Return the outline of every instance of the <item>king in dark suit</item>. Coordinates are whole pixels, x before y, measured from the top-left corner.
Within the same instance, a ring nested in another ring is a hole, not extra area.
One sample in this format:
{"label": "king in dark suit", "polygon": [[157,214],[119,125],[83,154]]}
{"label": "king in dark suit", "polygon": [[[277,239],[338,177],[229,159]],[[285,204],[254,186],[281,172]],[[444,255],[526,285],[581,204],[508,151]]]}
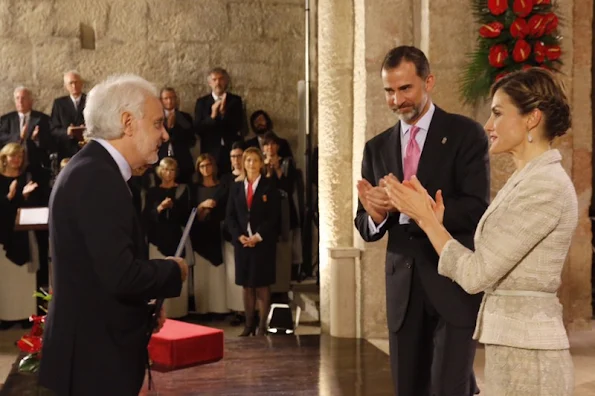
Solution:
{"label": "king in dark suit", "polygon": [[85,122],[83,113],[86,103],[86,95],[82,92],[83,82],[81,76],[75,71],[71,71],[64,74],[64,85],[69,95],[58,98],[54,100],[51,116],[51,128],[52,134],[58,145],[59,159],[70,157],[77,153],[80,149],[79,143],[81,135],[75,132],[72,127],[85,127]]}
{"label": "king in dark suit", "polygon": [[391,173],[404,180],[415,174],[433,197],[440,188],[448,207],[444,217],[444,225],[454,237],[466,246],[472,247],[475,229],[488,204],[489,196],[489,166],[487,138],[481,126],[468,118],[445,112],[431,102],[430,95],[434,82],[427,59],[421,50],[413,47],[402,46],[391,50],[384,59],[382,74],[387,105],[401,118],[397,124],[367,142],[363,156],[362,179],[358,184],[359,203],[355,223],[362,238],[368,242],[380,240],[388,231],[389,236],[385,266],[387,315],[391,365],[396,394],[400,396],[456,395],[467,396],[474,393],[475,387],[472,373],[476,344],[472,336],[482,295],[469,295],[461,287],[437,273],[438,256],[426,236],[416,224],[390,206],[385,191],[379,184],[381,179]]}
{"label": "king in dark suit", "polygon": [[[146,243],[127,183],[133,169],[155,162],[160,144],[168,140],[163,124],[163,111],[156,88],[139,77],[127,75],[108,79],[90,92],[85,113],[90,141],[59,174],[50,199],[50,242],[53,253],[53,296],[44,332],[43,355],[39,375],[40,384],[61,396],[71,395],[100,396],[137,396],[141,388],[148,361],[147,344],[153,329],[149,299],[178,297],[187,274],[187,264],[181,259],[148,260]],[[143,118],[135,113],[136,106],[141,106]],[[109,118],[121,120],[115,129]],[[165,312],[160,312],[160,324],[165,320]],[[105,114],[111,108],[116,109],[112,114]]]}
{"label": "king in dark suit", "polygon": [[233,143],[242,139],[242,133],[244,122],[244,111],[241,97],[228,92],[229,76],[226,70],[221,68],[213,68],[208,75],[208,82],[213,92],[198,99],[195,108],[195,119],[196,131],[200,139],[200,147],[201,153],[209,153],[216,159],[219,175],[223,175],[231,171],[229,156]]}

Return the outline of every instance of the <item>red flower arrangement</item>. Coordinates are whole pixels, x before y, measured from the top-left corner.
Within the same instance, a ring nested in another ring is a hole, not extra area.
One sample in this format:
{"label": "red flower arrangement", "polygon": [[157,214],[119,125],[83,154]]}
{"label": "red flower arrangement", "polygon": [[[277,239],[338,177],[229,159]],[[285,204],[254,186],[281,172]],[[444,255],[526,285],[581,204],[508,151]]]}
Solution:
{"label": "red flower arrangement", "polygon": [[[19,371],[26,372],[36,372],[38,371],[41,359],[41,352],[43,341],[43,332],[46,315],[40,316],[32,315],[29,320],[34,323],[28,334],[23,335],[20,340],[17,341],[17,347],[23,352],[27,354],[19,363]],[[47,306],[51,300],[52,294],[40,289],[40,292],[35,292],[33,297],[39,298],[44,301],[46,306],[39,306],[43,311],[47,312]]]}
{"label": "red flower arrangement", "polygon": [[461,81],[461,96],[466,103],[474,104],[488,96],[490,88],[494,81],[513,71],[526,69],[530,67],[540,67],[555,71],[560,68],[562,51],[560,45],[561,38],[558,33],[559,19],[555,12],[555,4],[550,0],[472,0],[474,13],[479,26],[478,47],[472,55]]}

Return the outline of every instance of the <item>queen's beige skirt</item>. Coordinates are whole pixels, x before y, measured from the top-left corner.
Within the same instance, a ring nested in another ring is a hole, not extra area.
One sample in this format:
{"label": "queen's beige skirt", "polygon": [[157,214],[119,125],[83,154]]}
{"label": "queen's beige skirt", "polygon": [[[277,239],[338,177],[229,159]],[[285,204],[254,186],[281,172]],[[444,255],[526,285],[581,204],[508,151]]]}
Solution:
{"label": "queen's beige skirt", "polygon": [[572,359],[569,350],[534,350],[495,345],[485,345],[485,354],[486,358],[485,369],[486,396],[572,396],[574,387],[574,371]]}

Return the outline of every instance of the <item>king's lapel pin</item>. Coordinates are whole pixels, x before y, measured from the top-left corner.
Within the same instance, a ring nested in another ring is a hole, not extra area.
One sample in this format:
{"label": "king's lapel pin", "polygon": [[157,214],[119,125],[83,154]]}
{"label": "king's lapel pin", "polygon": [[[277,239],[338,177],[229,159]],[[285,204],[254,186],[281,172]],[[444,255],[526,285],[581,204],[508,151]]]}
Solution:
{"label": "king's lapel pin", "polygon": [[446,144],[447,140],[447,137],[443,137],[442,141],[441,142],[443,145]]}
{"label": "king's lapel pin", "polygon": [[262,201],[266,203],[267,201],[267,197],[265,193],[262,197]]}

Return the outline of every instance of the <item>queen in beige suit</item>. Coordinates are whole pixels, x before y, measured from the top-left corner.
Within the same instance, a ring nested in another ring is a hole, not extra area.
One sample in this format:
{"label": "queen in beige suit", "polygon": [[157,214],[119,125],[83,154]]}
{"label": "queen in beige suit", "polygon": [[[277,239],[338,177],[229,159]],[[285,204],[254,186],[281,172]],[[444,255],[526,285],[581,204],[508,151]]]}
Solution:
{"label": "queen in beige suit", "polygon": [[517,169],[497,195],[479,222],[475,236],[475,251],[469,250],[456,241],[442,225],[444,206],[440,190],[433,201],[416,178],[409,182],[401,183],[391,175],[384,182],[389,198],[398,210],[414,219],[424,231],[440,257],[438,272],[458,283],[470,294],[485,292],[478,316],[474,337],[485,345],[486,358],[485,375],[488,396],[559,396],[572,395],[574,382],[573,367],[567,335],[563,323],[562,307],[556,295],[561,283],[561,273],[577,222],[577,200],[573,184],[562,166],[560,151],[551,148],[552,139],[563,134],[570,128],[570,111],[566,95],[552,74],[536,68],[510,74],[496,82],[491,89],[492,99],[491,115],[485,127],[491,142],[490,153],[512,153]]}

